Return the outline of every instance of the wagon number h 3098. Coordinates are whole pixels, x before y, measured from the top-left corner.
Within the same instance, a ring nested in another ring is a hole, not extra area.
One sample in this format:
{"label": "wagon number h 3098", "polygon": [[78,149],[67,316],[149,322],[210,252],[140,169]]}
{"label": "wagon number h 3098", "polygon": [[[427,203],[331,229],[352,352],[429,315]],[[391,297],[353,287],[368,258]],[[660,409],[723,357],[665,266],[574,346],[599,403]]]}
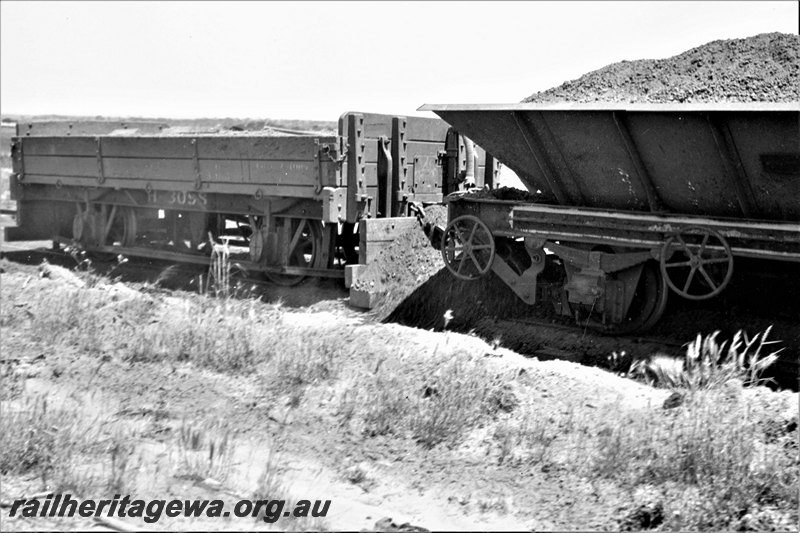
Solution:
{"label": "wagon number h 3098", "polygon": [[[208,206],[208,201],[206,193],[202,193],[190,191],[169,191],[167,202],[171,205],[187,205],[192,206],[197,205]],[[148,193],[148,203],[158,204],[158,191],[154,190],[149,190]]]}

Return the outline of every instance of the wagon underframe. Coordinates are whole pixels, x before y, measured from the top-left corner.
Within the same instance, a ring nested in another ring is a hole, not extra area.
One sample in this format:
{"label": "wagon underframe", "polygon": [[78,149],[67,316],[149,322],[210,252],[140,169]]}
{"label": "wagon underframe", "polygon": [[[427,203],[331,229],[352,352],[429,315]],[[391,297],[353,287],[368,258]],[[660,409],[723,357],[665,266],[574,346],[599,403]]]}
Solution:
{"label": "wagon underframe", "polygon": [[[484,198],[474,198],[468,193],[448,197],[450,223],[445,230],[442,250],[446,265],[460,279],[474,279],[493,271],[526,303],[533,304],[541,300],[552,302],[559,313],[573,316],[598,330],[618,334],[647,329],[661,317],[670,291],[686,299],[700,300],[717,296],[729,284],[737,257],[800,262],[800,225],[793,223],[679,215],[661,215],[503,201]],[[556,271],[563,277],[552,278]]]}

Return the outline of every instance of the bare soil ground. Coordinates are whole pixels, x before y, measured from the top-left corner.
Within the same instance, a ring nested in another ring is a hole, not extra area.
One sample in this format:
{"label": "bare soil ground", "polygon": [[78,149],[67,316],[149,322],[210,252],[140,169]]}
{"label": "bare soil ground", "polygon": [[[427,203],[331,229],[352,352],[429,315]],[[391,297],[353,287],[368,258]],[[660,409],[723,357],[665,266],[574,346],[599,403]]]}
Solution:
{"label": "bare soil ground", "polygon": [[[5,422],[41,397],[70,424],[58,427],[69,436],[68,468],[53,472],[40,466],[3,475],[1,501],[56,488],[107,498],[111,487],[147,498],[219,498],[229,502],[263,493],[265,470],[280,482],[274,491],[291,498],[331,499],[331,512],[323,521],[279,521],[278,529],[372,530],[382,518],[432,529],[461,530],[603,530],[642,526],[640,515],[655,503],[672,522],[692,487],[631,483],[600,471],[607,463],[596,458],[612,450],[625,420],[667,423],[675,415],[661,407],[671,391],[655,389],[608,372],[563,361],[538,361],[488,344],[474,336],[374,323],[362,314],[335,304],[300,311],[251,301],[214,300],[144,284],[126,285],[52,266],[43,268],[2,261],[3,401]],[[778,460],[797,443],[797,432],[786,425],[796,418],[797,394],[735,388],[733,393],[757,423],[775,433],[770,442],[761,428],[759,440]],[[785,500],[774,498],[745,508],[732,524],[768,524],[781,530],[797,526]],[[254,529],[267,527],[255,519],[161,519],[157,529]],[[4,529],[86,529],[92,523],[79,520],[4,519]],[[223,435],[231,452],[211,461],[206,448],[188,449],[182,436],[191,429],[211,442]],[[744,465],[751,476],[758,477],[758,461]],[[92,443],[81,445],[78,433],[93,434]],[[124,453],[124,468],[114,453]]]}
{"label": "bare soil ground", "polygon": [[[226,420],[242,444],[240,473],[231,473],[226,489],[249,496],[258,470],[271,448],[279,451],[281,477],[297,487],[298,496],[332,499],[334,513],[327,520],[328,527],[339,530],[370,527],[383,516],[391,516],[397,523],[410,522],[437,529],[526,528],[524,518],[506,508],[516,486],[529,484],[525,477],[541,478],[542,474],[519,477],[519,472],[498,470],[497,479],[485,471],[484,454],[480,440],[453,450],[421,451],[415,443],[382,438],[366,439],[341,429],[335,400],[337,385],[325,386],[306,396],[298,408],[289,408],[281,398],[268,395],[257,374],[232,376],[198,369],[191,363],[172,365],[121,362],[115,356],[98,358],[72,350],[56,354],[31,340],[31,330],[24,327],[4,328],[5,361],[21,379],[22,393],[45,393],[54,404],[72,400],[81,410],[141,427],[134,444],[143,451],[145,465],[163,459],[154,472],[146,473],[137,485],[160,497],[219,494],[169,474],[176,464],[163,455],[183,420],[210,417]],[[339,310],[335,313],[282,313],[282,319],[300,324],[334,321],[342,331],[368,328],[371,339],[389,342],[397,347],[396,357],[403,358],[411,351],[424,359],[441,346],[462,347],[479,358],[492,350],[476,338],[451,334],[446,336],[395,326],[366,326],[359,317]],[[39,277],[38,270],[4,263],[3,290],[4,307],[11,313],[24,306],[25,294],[35,293],[63,297],[64,281]],[[498,371],[509,371],[528,377],[538,391],[556,405],[561,403],[554,381],[566,370],[557,366],[538,368],[536,363],[510,353],[497,353],[492,362]],[[598,406],[628,395],[630,399],[660,398],[664,391],[651,391],[630,381],[620,390],[593,391],[592,396]],[[42,491],[42,479],[4,478],[3,499]],[[559,483],[535,497],[575,502],[577,496],[560,488]],[[345,479],[347,468],[355,466],[365,470],[361,488]],[[210,522],[170,523],[167,527],[218,528],[226,524]],[[557,527],[558,517],[539,516],[540,527]],[[127,289],[101,285],[95,289],[127,294]],[[156,293],[155,300],[167,303],[178,298]],[[235,529],[257,525],[233,522],[226,525]],[[25,520],[26,527],[51,527]],[[594,372],[575,368],[570,373],[585,372],[588,379]],[[82,527],[73,521],[56,526]],[[571,376],[568,383],[573,391],[578,387]],[[7,526],[22,525],[22,521],[7,521]],[[503,511],[501,516],[490,508],[496,505]]]}

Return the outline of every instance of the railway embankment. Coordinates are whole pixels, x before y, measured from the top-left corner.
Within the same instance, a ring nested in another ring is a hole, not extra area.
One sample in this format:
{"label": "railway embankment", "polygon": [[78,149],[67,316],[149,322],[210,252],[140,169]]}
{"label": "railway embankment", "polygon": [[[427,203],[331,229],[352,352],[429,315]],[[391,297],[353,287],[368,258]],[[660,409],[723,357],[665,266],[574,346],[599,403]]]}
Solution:
{"label": "railway embankment", "polygon": [[[663,529],[740,528],[790,530],[797,525],[797,394],[747,386],[733,374],[716,384],[700,383],[679,389],[654,388],[610,372],[565,361],[545,361],[520,355],[470,335],[375,323],[341,305],[320,311],[299,310],[247,300],[213,298],[165,290],[148,284],[124,285],[89,274],[20,265],[3,261],[2,305],[3,353],[2,502],[44,490],[67,490],[84,497],[113,491],[134,492],[141,497],[220,498],[226,501],[263,494],[331,499],[333,512],[324,520],[285,519],[279,528],[373,529],[383,519],[431,529]],[[75,522],[5,520],[6,527],[74,528]],[[158,527],[220,528],[220,522],[165,520]],[[226,528],[260,528],[258,520],[230,521]]]}

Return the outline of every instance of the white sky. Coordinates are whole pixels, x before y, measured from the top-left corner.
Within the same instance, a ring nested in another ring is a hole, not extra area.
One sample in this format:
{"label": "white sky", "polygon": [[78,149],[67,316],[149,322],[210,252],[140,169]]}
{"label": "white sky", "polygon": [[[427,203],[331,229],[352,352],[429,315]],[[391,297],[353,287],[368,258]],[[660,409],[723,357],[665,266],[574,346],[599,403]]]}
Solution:
{"label": "white sky", "polygon": [[616,61],[668,57],[716,39],[740,38],[766,32],[798,33],[798,2],[477,2],[44,2],[0,1],[0,113],[9,114],[103,115],[182,118],[219,117],[335,120],[348,110],[425,116],[415,110],[424,103],[509,103]]}

